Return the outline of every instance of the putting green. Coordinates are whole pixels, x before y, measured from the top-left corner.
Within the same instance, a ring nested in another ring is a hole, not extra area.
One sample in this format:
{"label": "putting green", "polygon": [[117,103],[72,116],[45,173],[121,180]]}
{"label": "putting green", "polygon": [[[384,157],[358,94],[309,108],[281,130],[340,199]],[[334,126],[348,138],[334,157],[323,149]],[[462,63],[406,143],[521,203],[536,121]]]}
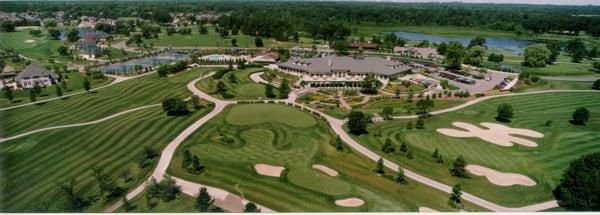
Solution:
{"label": "putting green", "polygon": [[248,104],[244,105],[238,105],[233,107],[226,118],[226,122],[235,125],[249,125],[269,122],[274,123],[282,123],[289,126],[299,128],[307,128],[316,125],[316,120],[307,113],[281,105]]}
{"label": "putting green", "polygon": [[314,191],[331,195],[343,195],[348,193],[352,190],[349,184],[343,181],[329,176],[321,172],[319,172],[309,168],[298,168],[290,171],[287,175],[287,180],[296,185]]}

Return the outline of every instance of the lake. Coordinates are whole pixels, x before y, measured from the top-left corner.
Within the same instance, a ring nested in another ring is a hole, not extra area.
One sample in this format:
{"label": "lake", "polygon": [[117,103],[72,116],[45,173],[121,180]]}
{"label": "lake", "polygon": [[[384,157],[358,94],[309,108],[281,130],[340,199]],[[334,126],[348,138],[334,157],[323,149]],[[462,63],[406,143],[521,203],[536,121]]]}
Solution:
{"label": "lake", "polygon": [[[505,38],[501,38],[485,37],[486,41],[486,46],[490,49],[507,51],[516,54],[522,54],[526,46],[537,43],[533,41],[513,39]],[[437,35],[424,34],[420,33],[404,32],[396,32],[396,35],[404,39],[412,41],[420,41],[427,40],[432,43],[438,43],[454,41],[459,42],[467,46],[472,38],[466,37],[449,37]]]}

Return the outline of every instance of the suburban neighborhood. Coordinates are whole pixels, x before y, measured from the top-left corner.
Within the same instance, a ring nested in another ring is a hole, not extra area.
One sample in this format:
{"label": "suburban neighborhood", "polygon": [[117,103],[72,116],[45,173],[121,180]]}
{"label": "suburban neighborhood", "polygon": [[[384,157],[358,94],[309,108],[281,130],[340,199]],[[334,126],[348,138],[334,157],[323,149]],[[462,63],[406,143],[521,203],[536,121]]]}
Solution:
{"label": "suburban neighborhood", "polygon": [[600,5],[577,0],[565,5],[551,0],[541,3],[467,2],[289,1],[0,1],[0,213],[274,213],[297,212],[305,213],[376,212],[563,213],[600,212],[600,47]]}

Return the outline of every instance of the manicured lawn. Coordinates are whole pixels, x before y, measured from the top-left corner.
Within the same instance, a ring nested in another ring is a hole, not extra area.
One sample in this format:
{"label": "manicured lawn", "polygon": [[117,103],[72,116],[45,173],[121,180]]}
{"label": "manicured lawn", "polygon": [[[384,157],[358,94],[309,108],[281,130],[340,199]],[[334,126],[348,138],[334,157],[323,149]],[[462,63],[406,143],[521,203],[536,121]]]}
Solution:
{"label": "manicured lawn", "polygon": [[[86,196],[92,196],[100,191],[96,180],[92,175],[92,168],[96,166],[103,167],[106,173],[120,185],[129,190],[141,183],[146,179],[157,161],[158,157],[154,158],[151,163],[141,170],[136,163],[138,155],[148,146],[160,151],[183,130],[193,122],[209,111],[209,109],[202,109],[188,116],[180,117],[173,117],[167,116],[160,106],[141,110],[107,121],[93,125],[48,131],[5,142],[0,145],[1,170],[0,181],[2,192],[0,199],[2,203],[0,210],[6,212],[60,211],[57,205],[61,204],[64,197],[57,189],[56,184],[73,178],[77,180],[76,192]],[[95,201],[86,211],[98,213],[114,201]],[[132,178],[127,181],[119,177],[125,169]],[[73,116],[93,113],[96,109],[83,112],[68,112]]]}
{"label": "manicured lawn", "polygon": [[571,90],[591,90],[593,82],[564,81],[543,80],[539,80],[539,81],[528,86],[521,86],[517,88],[516,92],[529,92],[533,91],[554,90],[560,89],[562,90],[566,89]]}
{"label": "manicured lawn", "polygon": [[[311,127],[316,124],[316,120],[310,117],[306,117],[305,113],[298,111],[289,111],[289,108],[282,106],[274,106],[271,108],[267,108],[263,105],[257,104],[251,104],[247,105],[233,107],[226,118],[227,123],[234,125],[238,125],[242,126],[269,122],[282,123],[289,126],[302,128]],[[252,112],[252,114],[248,114],[248,112]]]}
{"label": "manicured lawn", "polygon": [[[204,92],[206,92],[217,98],[224,99],[220,94],[216,93],[216,88],[219,81],[223,81],[227,88],[228,92],[235,96],[231,99],[240,100],[251,100],[261,98],[266,98],[265,93],[265,85],[257,83],[251,80],[249,76],[253,73],[260,71],[263,68],[249,68],[242,70],[237,70],[230,72],[226,74],[220,79],[208,78],[197,83],[196,87]],[[230,82],[229,77],[234,74],[236,78],[236,83]],[[277,93],[277,89],[274,89],[274,92]]]}
{"label": "manicured lawn", "polygon": [[554,64],[548,65],[544,67],[535,68],[523,66],[521,63],[524,61],[523,56],[514,54],[509,52],[501,51],[494,51],[490,50],[488,53],[500,53],[504,55],[505,59],[503,62],[499,63],[490,62],[485,59],[483,66],[490,68],[495,68],[499,65],[508,65],[512,67],[516,68],[520,71],[530,72],[531,74],[535,74],[543,76],[566,76],[589,75],[597,75],[598,73],[594,72],[591,65],[592,61],[588,59],[584,59],[582,63],[575,63],[571,62],[571,58],[568,54],[564,53],[558,56],[557,60]]}
{"label": "manicured lawn", "polygon": [[34,37],[29,34],[29,30],[22,30],[24,31],[12,32],[0,32],[0,49],[8,49],[19,50],[29,48],[46,43],[47,39],[43,36],[39,37]]}
{"label": "manicured lawn", "polygon": [[[68,76],[67,85],[67,90],[63,89],[63,95],[83,90],[83,79],[86,75],[78,72],[72,72],[63,74],[64,78]],[[22,91],[14,91],[13,94],[14,98],[13,101],[8,100],[3,93],[0,96],[0,107],[5,107],[22,104],[30,102],[29,91],[30,90],[26,89]],[[56,90],[55,86],[50,86],[48,87],[42,88],[42,93],[37,97],[37,101],[56,97]],[[113,81],[114,78],[106,77],[106,79],[100,80],[95,80],[88,78],[93,88],[108,84]],[[59,82],[59,86],[63,87],[62,86]]]}
{"label": "manicured lawn", "polygon": [[260,76],[265,80],[269,80],[269,76],[271,78],[273,82],[280,83],[282,83],[284,79],[288,79],[290,86],[291,87],[295,82],[299,80],[300,77],[295,75],[293,75],[286,73],[274,70],[269,70]]}
{"label": "manicured lawn", "polygon": [[116,84],[110,87],[99,90],[95,93],[86,93],[63,99],[50,101],[43,104],[34,105],[3,111],[0,112],[0,118],[2,118],[3,127],[2,136],[10,136],[27,131],[45,127],[91,121],[98,119],[129,109],[145,105],[156,104],[160,103],[165,99],[171,97],[180,97],[184,98],[191,95],[186,86],[188,82],[208,72],[210,69],[200,68],[187,72],[183,72],[167,78],[160,78],[157,74],[153,74]]}
{"label": "manicured lawn", "polygon": [[[335,136],[326,123],[305,112],[294,108],[277,104],[244,104],[227,108],[223,113],[208,122],[188,138],[179,148],[168,170],[169,174],[188,180],[221,188],[242,196],[249,200],[281,212],[294,211],[416,211],[420,205],[443,211],[453,211],[446,205],[449,195],[411,181],[409,185],[402,186],[382,177],[376,175],[370,170],[375,166],[373,162],[348,150],[340,152],[328,143]],[[199,157],[200,163],[206,167],[200,175],[189,174],[181,166],[183,150],[187,150]],[[282,166],[286,168],[281,178],[260,175],[254,171],[254,165],[259,163]],[[367,204],[354,208],[348,208],[335,205],[335,199],[358,197],[364,199]],[[329,166],[341,174],[333,178],[311,169],[312,164],[316,163]],[[265,119],[245,118],[237,119],[236,124],[230,124],[231,114],[240,115],[240,111],[247,115],[264,116]],[[311,122],[310,126],[282,122],[298,120],[300,117]],[[265,116],[263,112],[277,113]],[[222,141],[228,136],[229,141]],[[278,114],[284,112],[288,114]]]}
{"label": "manicured lawn", "polygon": [[[353,136],[360,143],[407,168],[449,185],[462,184],[465,191],[501,205],[510,206],[523,206],[552,199],[551,191],[557,184],[563,172],[572,160],[589,153],[600,151],[600,111],[600,93],[545,93],[547,94],[529,95],[492,99],[454,112],[434,116],[426,121],[425,129],[406,130],[407,121],[390,121],[369,125],[369,135]],[[477,138],[457,138],[445,136],[437,132],[436,128],[453,128],[452,121],[465,122],[477,125],[482,122],[495,122],[496,108],[500,103],[510,103],[515,110],[512,122],[504,125],[515,128],[525,128],[544,133],[545,137],[533,140],[539,145],[535,149],[518,145],[510,147],[497,146]],[[536,186],[531,187],[519,186],[501,187],[490,183],[483,177],[473,176],[469,179],[459,179],[450,175],[449,169],[453,160],[460,155],[464,156],[468,164],[477,164],[500,171],[523,174],[538,182]],[[412,161],[404,155],[397,152],[386,154],[381,151],[381,145],[389,138],[398,149],[400,139],[405,139],[415,157]],[[572,112],[579,107],[586,107],[591,113],[591,118],[585,127],[569,124]],[[437,147],[445,160],[444,164],[436,164],[430,156]],[[548,120],[554,121],[549,127],[545,125]]]}
{"label": "manicured lawn", "polygon": [[[230,35],[227,37],[223,38],[217,33],[215,31],[214,27],[208,25],[208,33],[203,35],[199,33],[196,26],[191,26],[192,33],[188,35],[174,34],[167,36],[166,29],[162,29],[158,39],[147,40],[157,46],[186,47],[232,47],[231,40],[235,38],[237,41],[237,47],[244,48],[256,48],[254,41],[256,37],[242,34],[236,35]],[[300,42],[284,42],[271,39],[262,38],[266,48],[275,47],[284,47],[288,48],[300,45],[312,45],[312,40],[301,38]]]}

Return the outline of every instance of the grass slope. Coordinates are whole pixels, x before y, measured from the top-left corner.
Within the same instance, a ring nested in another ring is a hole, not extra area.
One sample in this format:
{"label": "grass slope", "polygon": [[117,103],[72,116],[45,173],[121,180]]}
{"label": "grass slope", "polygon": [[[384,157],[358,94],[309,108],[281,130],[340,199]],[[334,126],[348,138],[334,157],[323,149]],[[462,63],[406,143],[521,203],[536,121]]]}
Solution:
{"label": "grass slope", "polygon": [[[600,133],[597,132],[600,127],[600,93],[548,93],[544,94],[499,98],[486,101],[455,112],[435,116],[426,121],[426,128],[422,130],[405,130],[407,121],[391,121],[369,125],[369,135],[353,136],[357,141],[387,158],[397,162],[402,166],[449,185],[462,184],[465,191],[501,205],[517,207],[549,200],[552,198],[551,190],[556,186],[563,172],[572,160],[589,153],[600,151]],[[538,144],[538,148],[530,148],[517,145],[510,147],[501,147],[476,138],[455,138],[442,135],[434,130],[438,128],[453,128],[452,122],[457,121],[478,124],[482,122],[495,122],[496,108],[501,103],[511,103],[515,111],[513,121],[505,125],[512,127],[531,129],[546,134],[543,139],[534,139]],[[451,176],[449,171],[452,161],[459,155],[464,156],[468,164],[477,164],[501,171],[524,174],[537,182],[535,187],[516,186],[502,187],[491,184],[483,177],[474,176],[470,179],[459,179]],[[397,152],[386,154],[380,151],[382,144],[389,137],[398,149],[399,140],[404,138],[409,145],[409,149],[414,153],[416,159],[410,160],[404,155]],[[591,119],[586,126],[575,126],[568,122],[573,111],[579,107],[586,107],[591,113]],[[445,164],[436,164],[430,156],[437,147],[445,159]],[[547,120],[553,120],[552,126],[544,126]]]}
{"label": "grass slope", "polygon": [[[53,204],[59,204],[62,196],[56,192],[56,184],[72,178],[78,180],[77,192],[89,196],[96,194],[99,190],[96,180],[92,176],[92,167],[101,166],[114,179],[118,178],[123,170],[128,170],[133,179],[126,182],[121,179],[117,180],[127,189],[131,189],[146,179],[153,167],[150,165],[141,170],[136,163],[136,158],[147,145],[161,151],[183,129],[209,111],[204,109],[186,117],[167,117],[160,106],[142,110],[104,122],[94,125],[44,132],[17,139],[0,144],[1,171],[0,182],[2,195],[0,199],[1,211],[10,212],[30,212],[34,210],[48,211],[53,209]],[[92,205],[88,210],[99,212],[108,204],[102,200]]]}
{"label": "grass slope", "polygon": [[[209,78],[203,80],[197,83],[196,87],[202,91],[206,92],[219,99],[223,99],[221,95],[216,92],[216,87],[219,81],[223,81],[227,88],[228,92],[234,95],[234,100],[241,100],[258,99],[258,97],[265,98],[265,85],[256,83],[249,78],[250,74],[260,71],[263,68],[248,68],[243,70],[236,70],[229,72],[219,79]],[[236,75],[236,83],[231,83],[229,79],[231,75]],[[273,92],[277,93],[276,88]]]}
{"label": "grass slope", "polygon": [[[443,211],[452,211],[446,204],[448,195],[412,181],[410,185],[402,186],[382,177],[377,176],[370,170],[375,166],[373,162],[348,150],[341,152],[336,150],[328,143],[333,137],[333,133],[326,123],[309,114],[286,106],[274,104],[247,104],[230,107],[199,129],[180,146],[168,170],[169,174],[196,182],[222,188],[252,201],[281,212],[292,211],[416,211],[420,205]],[[199,175],[190,174],[180,167],[184,149],[188,149],[200,158],[199,162],[207,168]],[[287,167],[280,179],[257,174],[253,166],[259,163],[283,166]],[[230,115],[237,111],[244,111],[246,115],[262,116],[263,112],[287,112],[287,115],[277,114],[266,116],[267,120],[243,119],[246,123],[230,124]],[[360,207],[352,208],[341,207],[334,204],[335,199],[358,197],[365,200],[366,204]],[[332,178],[311,169],[310,166],[315,163],[326,165],[338,171],[340,175]],[[294,121],[304,120],[311,123],[311,127],[298,127],[298,125],[282,123],[287,120]],[[322,180],[315,177],[327,177]],[[295,116],[301,114],[302,118]]]}
{"label": "grass slope", "polygon": [[119,83],[108,88],[98,90],[97,93],[77,95],[63,100],[54,100],[43,104],[27,106],[0,112],[0,117],[3,121],[3,125],[0,131],[3,137],[10,136],[27,131],[45,127],[91,121],[98,119],[129,109],[145,105],[156,104],[162,102],[165,98],[172,97],[187,97],[192,94],[185,88],[188,82],[208,72],[210,69],[204,68],[200,68],[191,71],[180,73],[174,76],[166,78],[161,78],[154,74]]}

